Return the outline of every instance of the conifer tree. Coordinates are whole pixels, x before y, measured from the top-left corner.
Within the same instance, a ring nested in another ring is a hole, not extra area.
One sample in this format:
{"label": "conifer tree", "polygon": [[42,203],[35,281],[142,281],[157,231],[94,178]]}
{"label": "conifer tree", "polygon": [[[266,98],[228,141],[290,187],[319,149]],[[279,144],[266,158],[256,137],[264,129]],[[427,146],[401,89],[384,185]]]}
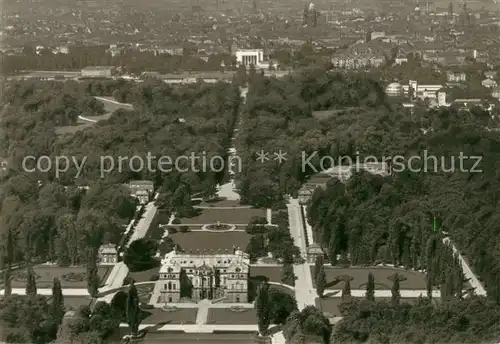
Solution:
{"label": "conifer tree", "polygon": [[314,274],[314,279],[316,279],[320,270],[323,266],[324,262],[324,260],[323,256],[317,256],[315,261]]}
{"label": "conifer tree", "polygon": [[132,281],[129,287],[128,295],[127,299],[126,312],[127,322],[131,330],[131,335],[137,335],[140,322],[141,311],[139,305],[139,299],[137,290],[134,281]]}
{"label": "conifer tree", "polygon": [[319,271],[316,277],[316,287],[317,295],[321,298],[323,297],[324,291],[325,290],[327,281],[326,280],[326,274],[322,265],[319,269]]}
{"label": "conifer tree", "polygon": [[96,256],[94,252],[90,252],[93,250],[89,250],[89,255],[87,266],[87,283],[88,291],[90,296],[95,298],[98,294],[98,290],[100,281],[98,274],[98,271],[96,261]]}
{"label": "conifer tree", "polygon": [[11,276],[10,267],[6,267],[4,271],[4,295],[6,296],[10,296],[12,293]]}
{"label": "conifer tree", "polygon": [[54,277],[53,281],[52,294],[52,301],[51,305],[52,309],[52,312],[58,323],[60,324],[64,315],[64,301],[63,297],[61,284],[58,278]]}
{"label": "conifer tree", "polygon": [[392,293],[391,299],[391,303],[394,305],[399,305],[401,296],[400,293],[400,283],[399,276],[397,273],[393,275],[393,285],[391,289],[391,295]]}
{"label": "conifer tree", "polygon": [[427,295],[429,299],[432,299],[433,283],[433,277],[431,271],[428,271],[427,274],[426,283],[427,291]]}
{"label": "conifer tree", "polygon": [[366,287],[366,299],[370,301],[374,301],[375,299],[374,295],[375,291],[375,280],[374,275],[370,272],[368,275],[368,279]]}
{"label": "conifer tree", "polygon": [[269,284],[266,282],[260,284],[255,302],[255,307],[257,315],[259,333],[262,337],[268,329],[270,324],[271,308],[269,293]]}
{"label": "conifer tree", "polygon": [[26,291],[26,295],[35,295],[37,294],[36,277],[35,273],[32,267],[30,265],[27,270],[27,280]]}
{"label": "conifer tree", "polygon": [[346,299],[350,297],[351,295],[350,279],[347,278],[344,283],[344,286],[342,290],[342,299]]}

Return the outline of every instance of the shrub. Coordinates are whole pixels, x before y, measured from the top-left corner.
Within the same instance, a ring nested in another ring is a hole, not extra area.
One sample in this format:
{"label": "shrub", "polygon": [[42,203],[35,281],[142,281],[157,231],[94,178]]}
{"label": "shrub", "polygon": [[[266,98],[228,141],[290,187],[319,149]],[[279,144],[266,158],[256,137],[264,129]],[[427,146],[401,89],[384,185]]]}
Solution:
{"label": "shrub", "polygon": [[174,227],[167,227],[168,232],[169,234],[173,234],[177,233],[177,229]]}
{"label": "shrub", "polygon": [[154,306],[150,304],[148,304],[142,303],[141,306],[142,309],[154,309]]}
{"label": "shrub", "polygon": [[184,233],[189,232],[189,226],[181,226],[180,228],[180,232]]}
{"label": "shrub", "polygon": [[132,277],[128,276],[124,278],[123,282],[123,286],[131,284],[132,280],[133,282],[134,280]]}
{"label": "shrub", "polygon": [[159,274],[155,274],[150,277],[150,281],[155,281],[159,280]]}
{"label": "shrub", "polygon": [[172,224],[181,224],[181,220],[180,219],[176,217],[176,218],[173,219]]}

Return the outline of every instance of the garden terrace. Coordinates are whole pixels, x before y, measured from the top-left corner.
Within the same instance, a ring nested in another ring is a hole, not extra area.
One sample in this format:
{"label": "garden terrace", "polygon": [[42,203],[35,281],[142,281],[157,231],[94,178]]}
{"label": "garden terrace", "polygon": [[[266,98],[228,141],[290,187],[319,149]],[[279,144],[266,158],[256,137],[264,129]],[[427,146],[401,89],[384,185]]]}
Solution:
{"label": "garden terrace", "polygon": [[[359,267],[341,268],[324,266],[327,282],[327,289],[334,289],[339,290],[343,288],[344,282],[340,279],[338,283],[332,284],[331,283],[344,275],[349,276],[353,278],[350,282],[351,289],[365,289],[368,278],[368,274],[371,272],[375,278],[375,289],[380,290],[387,290],[391,289],[393,282],[388,278],[396,273],[406,278],[406,280],[400,282],[400,289],[406,290],[417,289],[426,290],[426,279],[425,274],[415,271],[389,267]],[[314,266],[310,266],[312,276],[314,276]],[[313,277],[313,286],[317,286]]]}
{"label": "garden terrace", "polygon": [[257,323],[256,311],[252,308],[243,308],[234,310],[230,308],[210,308],[208,313],[208,317],[207,324],[214,324],[237,325],[251,325]]}
{"label": "garden terrace", "polygon": [[67,311],[68,310],[78,310],[80,307],[85,306],[90,306],[93,300],[90,296],[64,296],[64,305]]}
{"label": "garden terrace", "polygon": [[[218,223],[216,222],[231,224],[245,224],[249,223],[253,216],[262,217],[266,217],[266,211],[262,209],[248,208],[235,208],[233,209],[199,209],[200,213],[196,216],[189,218],[181,218],[181,224],[201,224],[199,225]],[[167,224],[167,222],[161,224]]]}
{"label": "garden terrace", "polygon": [[136,272],[129,272],[128,277],[133,279],[136,282],[143,282],[152,281],[154,277],[158,277],[161,266],[159,266],[148,270]]}
{"label": "garden terrace", "polygon": [[266,279],[267,281],[281,283],[281,267],[279,266],[251,266],[250,269],[250,278],[252,279],[256,279],[261,280]]}
{"label": "garden terrace", "polygon": [[229,200],[225,199],[214,199],[212,202],[211,200],[205,201],[193,201],[193,206],[198,207],[204,207],[202,208],[208,207],[212,208],[223,207],[223,208],[230,207],[238,208],[239,207],[249,207],[247,206],[242,204],[238,201]]}
{"label": "garden terrace", "polygon": [[147,316],[143,319],[142,323],[147,324],[154,324],[158,323],[171,324],[195,324],[198,308],[179,308],[169,311],[161,309],[156,308],[154,309],[150,309],[144,310]]}
{"label": "garden terrace", "polygon": [[[59,278],[62,288],[87,288],[86,269],[85,267],[63,267],[41,266],[34,266],[34,270],[36,278],[36,282],[37,288],[52,288],[54,276],[55,277]],[[21,288],[26,286],[26,270],[22,269],[12,273],[12,288]],[[104,284],[112,268],[111,266],[98,266],[98,275],[101,282],[101,286]]]}
{"label": "garden terrace", "polygon": [[[237,344],[255,344],[255,333],[233,333],[235,332],[227,333],[191,333],[167,331],[159,331],[149,330],[145,338],[148,344],[180,343],[218,344],[224,343]],[[109,342],[113,344],[121,344],[121,338],[125,335],[130,334],[128,327],[120,327],[112,337],[115,341]]]}
{"label": "garden terrace", "polygon": [[200,250],[200,251],[211,250],[227,250],[232,251],[234,246],[239,247],[244,250],[247,246],[251,236],[247,233],[230,231],[217,233],[218,232],[206,232],[198,231],[196,232],[192,232],[182,233],[178,232],[168,236],[171,237],[175,244],[179,245],[182,250],[186,252]]}

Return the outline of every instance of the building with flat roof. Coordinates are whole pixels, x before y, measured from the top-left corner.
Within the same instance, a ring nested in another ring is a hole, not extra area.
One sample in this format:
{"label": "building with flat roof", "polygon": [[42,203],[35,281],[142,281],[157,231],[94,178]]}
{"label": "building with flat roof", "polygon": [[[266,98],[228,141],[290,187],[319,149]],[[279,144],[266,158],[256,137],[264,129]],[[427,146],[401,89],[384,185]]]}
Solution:
{"label": "building with flat roof", "polygon": [[83,69],[82,69],[81,73],[82,77],[111,77],[114,69],[114,67],[110,66],[90,66]]}
{"label": "building with flat roof", "polygon": [[248,67],[253,64],[256,68],[261,68],[265,69],[269,68],[269,62],[264,61],[264,49],[237,49],[235,53],[237,62],[240,65],[244,65]]}
{"label": "building with flat roof", "polygon": [[243,303],[248,302],[248,285],[250,260],[249,255],[238,248],[234,248],[232,252],[211,251],[190,253],[180,252],[176,248],[167,254],[161,262],[161,268],[159,272],[159,279],[155,286],[155,291],[162,295],[160,302],[171,303],[180,302],[181,296],[185,296],[185,291],[180,289],[186,285],[190,286],[190,293],[188,297],[195,301],[204,299],[217,300],[233,303]]}

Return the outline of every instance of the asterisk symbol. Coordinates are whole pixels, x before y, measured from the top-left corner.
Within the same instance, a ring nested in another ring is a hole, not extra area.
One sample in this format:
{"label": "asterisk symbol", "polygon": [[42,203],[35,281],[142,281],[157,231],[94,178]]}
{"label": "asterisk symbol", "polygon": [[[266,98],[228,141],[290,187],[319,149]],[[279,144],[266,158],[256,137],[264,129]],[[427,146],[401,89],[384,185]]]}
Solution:
{"label": "asterisk symbol", "polygon": [[287,160],[286,156],[287,154],[286,152],[282,152],[282,150],[280,150],[276,153],[275,151],[274,156],[274,160],[276,160],[280,163]]}
{"label": "asterisk symbol", "polygon": [[257,158],[256,160],[262,163],[269,160],[268,153],[261,150],[262,151],[255,153],[257,154]]}

